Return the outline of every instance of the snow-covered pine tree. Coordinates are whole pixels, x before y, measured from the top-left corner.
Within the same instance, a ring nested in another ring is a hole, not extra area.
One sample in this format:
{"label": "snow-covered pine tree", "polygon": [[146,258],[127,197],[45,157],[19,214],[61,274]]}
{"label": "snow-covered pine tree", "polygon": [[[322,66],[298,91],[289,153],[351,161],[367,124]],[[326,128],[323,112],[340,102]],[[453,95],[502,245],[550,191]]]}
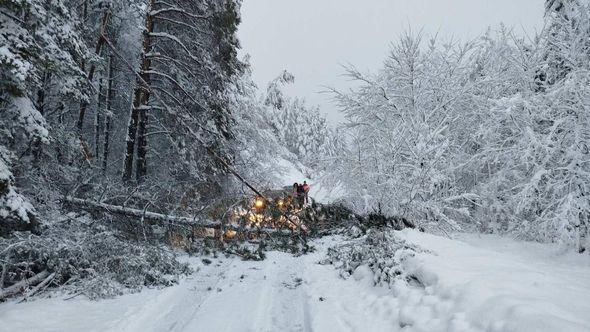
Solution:
{"label": "snow-covered pine tree", "polygon": [[[151,2],[145,13],[145,30],[136,81],[133,102],[127,134],[127,143],[123,179],[130,180],[134,162],[136,180],[141,181],[150,173],[154,180],[165,177],[190,185],[196,182],[202,182],[215,187],[221,184],[215,177],[222,169],[210,152],[214,151],[225,158],[230,156],[226,143],[232,136],[229,130],[232,119],[228,109],[225,93],[230,78],[239,71],[241,66],[235,49],[239,46],[235,37],[236,26],[239,22],[239,5],[232,1],[185,1],[177,0],[169,3]],[[148,144],[148,138],[158,132],[161,139]],[[147,161],[150,157],[157,158],[158,162],[149,167]]]}
{"label": "snow-covered pine tree", "polygon": [[[262,188],[275,188],[282,185],[277,177],[278,159],[282,156],[288,155],[289,151],[281,144],[280,137],[276,135],[278,129],[273,121],[273,108],[260,96],[260,92],[251,77],[252,73],[247,58],[245,58],[245,67],[240,77],[236,77],[227,93],[230,103],[230,112],[234,120],[230,129],[235,138],[231,142],[231,146],[234,153],[233,165],[240,174]],[[242,184],[238,183],[240,189]]]}
{"label": "snow-covered pine tree", "polygon": [[[0,213],[4,223],[12,221],[12,226],[7,229],[32,229],[35,225],[35,212],[31,203],[24,197],[18,194],[15,186],[24,185],[31,181],[30,169],[41,156],[44,144],[48,144],[50,136],[45,118],[52,109],[48,106],[56,96],[66,97],[75,100],[83,100],[87,98],[82,89],[84,84],[83,73],[75,60],[87,55],[87,50],[75,28],[77,20],[71,14],[65,2],[60,0],[50,1],[25,0],[3,2],[0,18],[0,107],[2,114],[0,118],[0,140],[1,168]],[[18,182],[13,170],[18,156]]]}

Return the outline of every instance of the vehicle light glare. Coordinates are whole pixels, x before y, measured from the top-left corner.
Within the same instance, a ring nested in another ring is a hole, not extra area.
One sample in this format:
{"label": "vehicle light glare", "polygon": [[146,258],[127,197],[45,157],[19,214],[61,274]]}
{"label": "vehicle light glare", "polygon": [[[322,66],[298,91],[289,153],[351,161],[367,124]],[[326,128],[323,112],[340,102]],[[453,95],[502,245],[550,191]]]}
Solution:
{"label": "vehicle light glare", "polygon": [[263,208],[264,206],[264,201],[261,199],[256,199],[255,202],[255,207],[258,208]]}

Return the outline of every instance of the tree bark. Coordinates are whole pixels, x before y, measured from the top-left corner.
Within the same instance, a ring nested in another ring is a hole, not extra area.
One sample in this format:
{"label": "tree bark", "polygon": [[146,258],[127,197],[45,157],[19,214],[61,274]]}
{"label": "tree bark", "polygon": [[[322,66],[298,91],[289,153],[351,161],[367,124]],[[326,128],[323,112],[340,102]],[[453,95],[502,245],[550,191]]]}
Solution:
{"label": "tree bark", "polygon": [[0,290],[0,300],[1,300],[19,293],[25,290],[29,286],[38,284],[42,281],[49,276],[49,272],[46,270],[30,278],[21,281],[15,284],[4,289]]}
{"label": "tree bark", "polygon": [[271,234],[277,234],[290,235],[294,233],[291,230],[281,229],[261,229],[242,227],[236,225],[226,224],[218,221],[202,220],[191,217],[186,217],[162,214],[143,210],[114,205],[83,199],[72,197],[66,197],[66,202],[77,206],[85,210],[126,216],[144,220],[156,224],[168,224],[217,229],[233,230],[253,233],[260,232]]}
{"label": "tree bark", "polygon": [[101,121],[101,115],[103,108],[103,98],[104,92],[103,80],[102,76],[99,80],[99,88],[97,106],[95,113],[94,124],[94,147],[95,149],[94,154],[96,157],[96,161],[99,162],[100,150],[100,143]]}
{"label": "tree bark", "polygon": [[139,114],[138,130],[137,149],[136,177],[136,182],[141,183],[147,174],[147,137],[148,115],[146,109],[142,109]]}
{"label": "tree bark", "polygon": [[[41,87],[37,92],[37,99],[36,106],[40,114],[44,116],[45,111],[47,91],[49,88],[49,82],[51,76],[47,68],[45,68],[42,75],[42,81]],[[43,147],[40,138],[35,138],[32,142],[31,149],[33,158],[33,162],[36,168],[39,166],[39,161],[41,157]]]}
{"label": "tree bark", "polygon": [[0,275],[0,290],[4,288],[4,284],[5,282],[8,269],[8,264],[9,263],[5,262],[2,267],[2,272]]}
{"label": "tree bark", "polygon": [[[106,33],[107,26],[111,15],[110,9],[106,9],[103,15],[100,28],[100,32],[95,49],[95,54],[100,55],[103,46],[105,41],[103,37]],[[80,106],[79,115],[77,123],[77,128],[79,133],[82,132],[85,115],[88,105],[87,101],[82,101]],[[95,73],[96,65],[92,63],[87,77],[88,81],[92,84],[94,73]]]}
{"label": "tree bark", "polygon": [[103,132],[104,140],[103,150],[102,171],[105,175],[107,170],[108,164],[108,158],[110,146],[111,127],[112,119],[113,114],[111,108],[113,98],[114,100],[113,78],[114,58],[113,54],[110,54],[108,60],[107,82],[107,86],[105,100],[105,104],[106,108],[105,111],[104,134]]}
{"label": "tree bark", "polygon": [[128,123],[126,143],[126,148],[124,164],[123,175],[123,180],[126,182],[130,181],[132,175],[135,143],[136,134],[137,132],[138,114],[138,110],[132,106],[130,113],[130,118]]}
{"label": "tree bark", "polygon": [[127,182],[131,179],[133,166],[134,150],[137,143],[136,179],[140,182],[144,178],[147,173],[146,153],[147,151],[147,138],[146,134],[148,114],[147,113],[150,94],[150,78],[149,71],[151,67],[151,60],[147,55],[151,49],[151,40],[150,35],[154,29],[154,21],[151,12],[155,7],[155,0],[151,0],[147,11],[145,27],[142,46],[142,52],[140,62],[139,77],[136,78],[136,83],[133,95],[134,97],[131,109],[127,135],[127,142],[123,174],[123,180]]}
{"label": "tree bark", "polygon": [[28,292],[25,295],[25,297],[21,302],[26,300],[30,297],[34,295],[38,292],[43,289],[52,281],[56,274],[57,273],[53,272],[40,283],[33,288]]}
{"label": "tree bark", "polygon": [[45,114],[45,103],[46,91],[48,88],[48,83],[50,74],[48,72],[46,68],[43,72],[42,84],[40,89],[38,90],[37,95],[37,108],[40,114],[43,115]]}

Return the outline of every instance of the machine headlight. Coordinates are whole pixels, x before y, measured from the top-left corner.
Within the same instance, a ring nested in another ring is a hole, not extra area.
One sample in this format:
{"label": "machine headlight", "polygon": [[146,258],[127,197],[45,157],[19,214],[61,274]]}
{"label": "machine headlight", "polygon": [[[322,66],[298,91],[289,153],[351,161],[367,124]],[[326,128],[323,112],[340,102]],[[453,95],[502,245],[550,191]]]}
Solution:
{"label": "machine headlight", "polygon": [[255,208],[259,209],[264,208],[265,203],[263,199],[261,198],[256,198],[255,202],[254,203]]}

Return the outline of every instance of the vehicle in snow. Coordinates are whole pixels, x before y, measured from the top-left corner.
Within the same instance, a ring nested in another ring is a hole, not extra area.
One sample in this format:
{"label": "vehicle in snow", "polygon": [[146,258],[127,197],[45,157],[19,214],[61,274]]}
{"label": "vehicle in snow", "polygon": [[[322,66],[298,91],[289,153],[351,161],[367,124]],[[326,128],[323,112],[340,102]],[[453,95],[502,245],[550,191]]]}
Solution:
{"label": "vehicle in snow", "polygon": [[295,231],[300,229],[305,230],[306,228],[301,222],[299,215],[302,210],[296,203],[295,199],[291,193],[290,187],[286,187],[282,189],[265,191],[263,195],[258,195],[243,201],[239,206],[234,209],[230,222],[236,226],[242,226],[251,228],[270,229],[282,229]]}

